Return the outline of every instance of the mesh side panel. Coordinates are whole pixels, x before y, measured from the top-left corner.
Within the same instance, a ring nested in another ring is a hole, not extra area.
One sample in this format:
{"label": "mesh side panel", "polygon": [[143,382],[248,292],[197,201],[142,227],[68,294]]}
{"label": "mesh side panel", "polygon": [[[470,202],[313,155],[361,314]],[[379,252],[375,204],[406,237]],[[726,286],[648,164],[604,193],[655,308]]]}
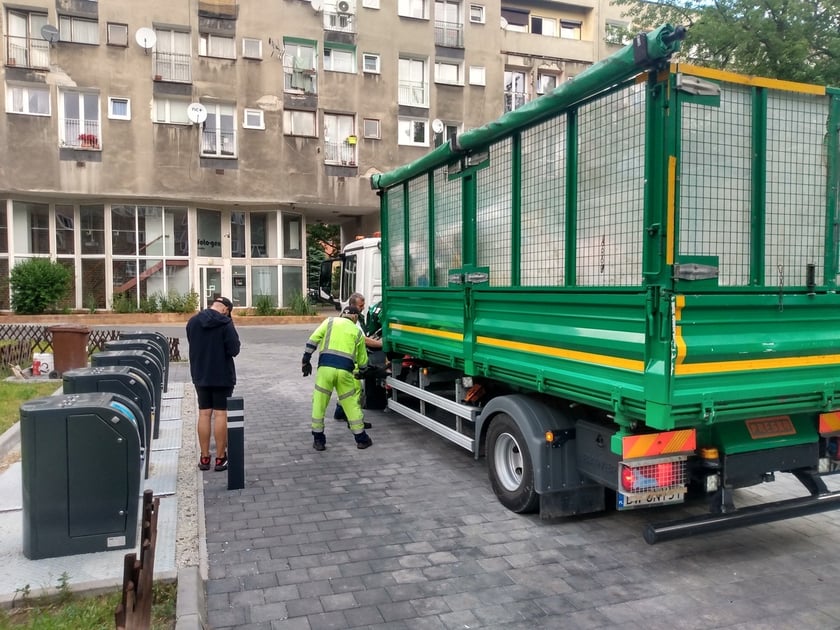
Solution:
{"label": "mesh side panel", "polygon": [[565,284],[565,260],[566,180],[565,176],[566,160],[566,115],[561,116],[522,132],[521,237],[521,272],[520,281],[522,286],[561,286]]}
{"label": "mesh side panel", "polygon": [[435,170],[434,176],[435,275],[434,280],[434,286],[448,286],[448,270],[461,267],[462,227],[461,215],[462,197],[462,180],[458,178],[449,181],[446,167]]}
{"label": "mesh side panel", "polygon": [[638,285],[642,282],[644,191],[645,89],[643,85],[634,85],[582,106],[579,117],[579,138],[577,256],[576,283],[581,286],[615,286]]}
{"label": "mesh side panel", "polygon": [[398,186],[387,191],[388,225],[388,238],[389,282],[391,286],[405,286],[405,254],[404,250],[405,238],[405,212],[402,186]]}
{"label": "mesh side panel", "polygon": [[477,205],[476,212],[477,234],[477,265],[490,267],[490,286],[511,286],[511,211],[512,207],[511,172],[511,142],[509,138],[490,146],[490,165],[477,173]]}
{"label": "mesh side panel", "polygon": [[828,98],[792,93],[777,93],[768,95],[767,125],[766,222],[765,283],[769,285],[806,285],[806,263],[815,263],[817,285],[824,283],[823,271],[827,167],[824,143],[829,107]]}
{"label": "mesh side panel", "polygon": [[428,213],[428,178],[423,176],[411,180],[408,185],[409,195],[408,224],[409,252],[409,285],[414,286],[428,286],[429,282]]}
{"label": "mesh side panel", "polygon": [[719,286],[748,285],[750,277],[751,157],[752,150],[751,131],[752,120],[749,88],[727,84],[722,91],[720,107],[709,107],[687,103],[682,109],[682,152],[680,164],[679,254],[717,256],[719,264]]}

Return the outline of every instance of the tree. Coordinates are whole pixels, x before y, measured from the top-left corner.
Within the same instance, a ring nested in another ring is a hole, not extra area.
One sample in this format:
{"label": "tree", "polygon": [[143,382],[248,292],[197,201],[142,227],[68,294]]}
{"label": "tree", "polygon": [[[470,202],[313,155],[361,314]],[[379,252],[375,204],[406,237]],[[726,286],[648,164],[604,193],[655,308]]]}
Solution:
{"label": "tree", "polygon": [[681,47],[681,57],[691,63],[741,73],[793,81],[840,86],[840,0],[657,0],[649,2],[634,0],[614,0],[616,5],[626,7],[625,15],[631,19],[636,30],[647,31],[666,23],[688,26],[687,36]]}
{"label": "tree", "polygon": [[321,262],[337,254],[340,250],[340,226],[321,223],[315,223],[307,226],[307,286],[312,287],[317,287],[319,283],[320,269]]}
{"label": "tree", "polygon": [[33,258],[16,265],[12,268],[9,280],[12,292],[11,305],[14,312],[20,314],[38,314],[43,313],[49,309],[55,309],[57,305],[69,292],[72,280],[72,272],[66,267],[58,263],[45,258]]}

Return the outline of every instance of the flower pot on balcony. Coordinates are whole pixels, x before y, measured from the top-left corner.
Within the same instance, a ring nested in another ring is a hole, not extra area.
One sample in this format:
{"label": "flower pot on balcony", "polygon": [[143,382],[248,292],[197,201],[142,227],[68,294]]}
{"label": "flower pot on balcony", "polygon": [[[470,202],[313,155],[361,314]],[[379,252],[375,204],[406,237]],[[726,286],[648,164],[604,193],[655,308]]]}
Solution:
{"label": "flower pot on balcony", "polygon": [[347,137],[347,141],[346,139],[348,145],[356,145],[357,143],[357,136],[353,135]]}

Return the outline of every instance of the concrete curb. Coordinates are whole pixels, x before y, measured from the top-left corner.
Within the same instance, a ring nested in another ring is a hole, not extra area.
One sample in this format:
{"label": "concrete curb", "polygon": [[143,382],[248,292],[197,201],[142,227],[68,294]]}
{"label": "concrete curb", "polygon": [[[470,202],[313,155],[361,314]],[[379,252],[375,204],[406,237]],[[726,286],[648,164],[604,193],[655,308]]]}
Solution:
{"label": "concrete curb", "polygon": [[0,460],[4,458],[16,449],[20,443],[20,423],[17,422],[0,436]]}
{"label": "concrete curb", "polygon": [[206,620],[206,605],[205,582],[201,577],[199,567],[191,566],[178,569],[177,586],[176,621],[175,630],[203,630],[207,629]]}

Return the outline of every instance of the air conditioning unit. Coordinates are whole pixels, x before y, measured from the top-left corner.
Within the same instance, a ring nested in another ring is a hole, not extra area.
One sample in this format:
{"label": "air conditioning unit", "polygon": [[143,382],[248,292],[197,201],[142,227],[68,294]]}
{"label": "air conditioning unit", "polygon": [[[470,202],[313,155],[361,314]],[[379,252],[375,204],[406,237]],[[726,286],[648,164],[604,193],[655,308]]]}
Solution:
{"label": "air conditioning unit", "polygon": [[336,4],[337,12],[341,14],[353,14],[355,11],[355,4],[350,0],[339,0]]}

